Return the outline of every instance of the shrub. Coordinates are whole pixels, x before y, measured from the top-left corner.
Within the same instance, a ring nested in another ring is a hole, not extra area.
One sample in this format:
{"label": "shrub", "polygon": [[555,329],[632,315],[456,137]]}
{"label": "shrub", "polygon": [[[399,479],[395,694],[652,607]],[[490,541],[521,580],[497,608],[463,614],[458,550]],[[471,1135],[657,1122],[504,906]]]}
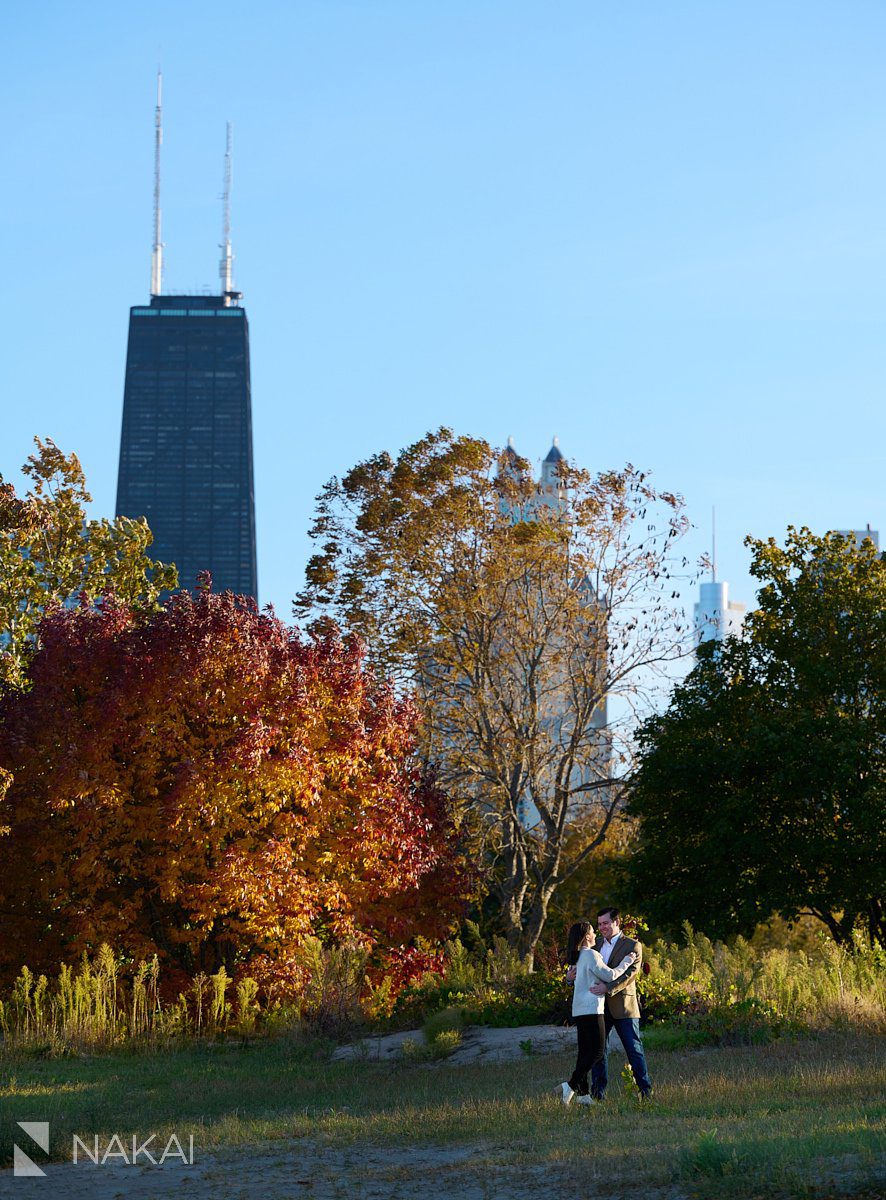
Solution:
{"label": "shrub", "polygon": [[544,1023],[561,1023],[569,1018],[571,1007],[571,990],[565,985],[562,974],[553,975],[537,972],[513,980],[509,983],[490,988],[478,995],[474,1004],[467,1007],[469,1018],[475,1023],[498,1027],[514,1027]]}
{"label": "shrub", "polygon": [[405,1039],[401,1045],[401,1052],[408,1061],[418,1063],[441,1060],[450,1056],[458,1047],[461,1043],[461,1033],[456,1029],[443,1030],[431,1041],[419,1043],[412,1039]]}
{"label": "shrub", "polygon": [[301,1017],[307,1029],[315,1036],[336,1037],[349,1034],[365,1022],[360,997],[364,987],[368,951],[354,942],[337,946],[325,946],[317,937],[306,938],[303,948],[305,969],[307,974],[301,998]]}
{"label": "shrub", "polygon": [[504,1027],[515,1027],[528,1024],[559,1023],[569,1018],[570,993],[561,973],[554,975],[536,972],[522,974],[507,982],[477,982],[466,986],[450,983],[448,977],[430,979],[402,992],[393,1008],[389,1024],[401,1028],[422,1024],[433,1014],[440,1010],[455,1007],[462,1010],[465,1023]]}
{"label": "shrub", "polygon": [[773,1006],[754,998],[748,998],[734,1003],[717,1002],[705,1011],[685,1014],[678,1018],[678,1024],[691,1033],[700,1035],[700,1040],[719,1046],[739,1046],[769,1043],[785,1033],[799,1031],[802,1027],[795,1021],[788,1020]]}
{"label": "shrub", "polygon": [[433,1043],[442,1033],[460,1032],[464,1025],[464,1011],[455,1007],[448,1007],[437,1012],[428,1017],[424,1023],[423,1032],[427,1043]]}
{"label": "shrub", "polygon": [[644,1020],[657,1023],[675,1020],[681,1016],[694,1010],[698,1003],[685,984],[664,978],[652,971],[637,977],[637,988]]}

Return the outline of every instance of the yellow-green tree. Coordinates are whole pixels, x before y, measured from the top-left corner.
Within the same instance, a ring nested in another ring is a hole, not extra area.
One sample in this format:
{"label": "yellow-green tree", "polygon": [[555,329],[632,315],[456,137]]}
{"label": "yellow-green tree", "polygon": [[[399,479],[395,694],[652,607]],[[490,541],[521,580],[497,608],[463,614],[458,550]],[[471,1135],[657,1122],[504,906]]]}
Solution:
{"label": "yellow-green tree", "polygon": [[76,454],[66,455],[50,440],[35,439],[37,453],[30,456],[21,471],[32,483],[24,498],[17,497],[13,485],[0,481],[0,683],[20,687],[26,680],[26,656],[36,643],[38,625],[45,611],[56,605],[70,605],[83,596],[88,602],[111,590],[122,602],[149,608],[155,605],[160,591],[177,586],[176,567],[151,560],[146,553],[153,540],[146,521],[126,517],[86,519],[86,506],[92,499],[86,489],[85,476]]}
{"label": "yellow-green tree", "polygon": [[[498,906],[499,919],[512,947],[530,958],[546,921],[552,898],[604,841],[619,813],[622,791],[631,769],[631,710],[645,705],[657,672],[685,652],[688,628],[675,607],[674,546],[687,525],[678,496],[656,492],[634,467],[595,476],[562,462],[556,485],[540,493],[525,459],[442,428],[399,453],[377,455],[329,483],[320,498],[312,535],[319,544],[295,610],[317,622],[335,620],[364,638],[377,669],[416,689],[423,711],[423,751],[476,829]],[[616,696],[623,702],[617,714],[609,707]]]}

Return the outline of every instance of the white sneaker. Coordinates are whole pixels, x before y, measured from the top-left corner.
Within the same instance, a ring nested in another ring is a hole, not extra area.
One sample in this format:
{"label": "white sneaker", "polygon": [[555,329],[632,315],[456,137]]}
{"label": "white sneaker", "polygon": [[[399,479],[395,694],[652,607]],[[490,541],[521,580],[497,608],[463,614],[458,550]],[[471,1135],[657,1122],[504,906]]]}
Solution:
{"label": "white sneaker", "polygon": [[565,1105],[570,1104],[575,1094],[573,1090],[567,1082],[563,1082],[555,1089],[555,1093],[559,1095],[561,1102]]}
{"label": "white sneaker", "polygon": [[577,1103],[581,1105],[590,1106],[594,1106],[597,1102],[591,1095],[583,1095],[578,1097]]}

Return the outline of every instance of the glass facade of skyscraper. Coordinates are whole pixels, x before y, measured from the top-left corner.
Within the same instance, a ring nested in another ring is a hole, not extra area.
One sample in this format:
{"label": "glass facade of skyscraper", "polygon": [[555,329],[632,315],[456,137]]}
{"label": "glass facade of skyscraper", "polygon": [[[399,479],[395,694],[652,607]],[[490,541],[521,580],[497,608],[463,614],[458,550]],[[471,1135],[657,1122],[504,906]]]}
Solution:
{"label": "glass facade of skyscraper", "polygon": [[154,536],[151,557],[177,565],[181,587],[194,589],[199,571],[211,571],[214,591],[230,590],[257,598],[257,582],[248,325],[245,310],[222,296],[162,296],[153,296],[149,305],[131,308],[130,316],[117,499],[117,515],[146,518]]}

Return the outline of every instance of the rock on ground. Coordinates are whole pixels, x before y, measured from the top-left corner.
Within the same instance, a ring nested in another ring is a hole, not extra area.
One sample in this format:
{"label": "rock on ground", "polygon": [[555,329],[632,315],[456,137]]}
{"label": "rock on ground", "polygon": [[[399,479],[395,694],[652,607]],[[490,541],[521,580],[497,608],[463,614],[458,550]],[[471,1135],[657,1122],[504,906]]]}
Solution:
{"label": "rock on ground", "polygon": [[[480,1062],[504,1062],[519,1059],[526,1054],[545,1054],[575,1050],[576,1034],[574,1028],[563,1026],[538,1025],[512,1028],[496,1028],[480,1026],[471,1026],[462,1031],[461,1045],[443,1061],[450,1065],[462,1065]],[[401,1057],[404,1041],[412,1041],[420,1045],[424,1043],[423,1031],[419,1029],[380,1036],[367,1037],[357,1042],[338,1047],[333,1053],[332,1060],[337,1061],[357,1058],[368,1061],[383,1061]],[[613,1029],[608,1049],[623,1052],[621,1043]]]}

